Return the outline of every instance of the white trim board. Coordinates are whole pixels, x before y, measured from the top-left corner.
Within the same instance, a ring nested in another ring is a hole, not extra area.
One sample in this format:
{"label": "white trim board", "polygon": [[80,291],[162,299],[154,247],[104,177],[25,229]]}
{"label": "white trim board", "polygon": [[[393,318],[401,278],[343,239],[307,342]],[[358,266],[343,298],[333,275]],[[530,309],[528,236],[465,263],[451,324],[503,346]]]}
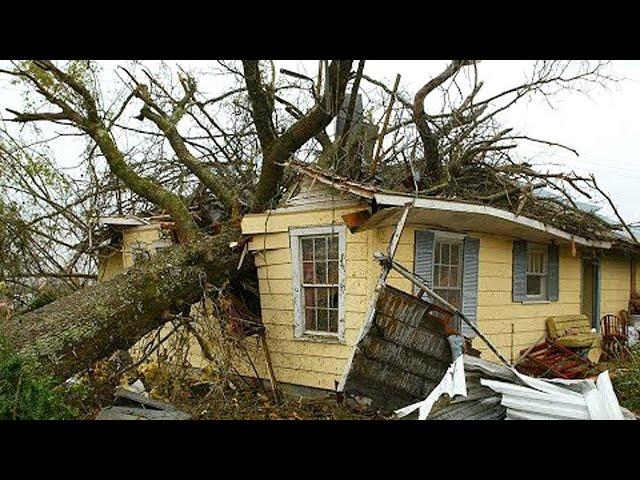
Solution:
{"label": "white trim board", "polygon": [[[602,248],[608,249],[612,246],[611,242],[601,241],[594,241],[578,236],[569,233],[536,220],[497,208],[488,206],[442,200],[419,198],[415,198],[413,206],[417,208],[435,210],[441,210],[454,212],[469,213],[489,216],[501,219],[534,229],[545,232],[551,235],[568,241],[572,241],[584,246]],[[396,206],[404,206],[413,197],[375,193],[375,200],[379,205]]]}

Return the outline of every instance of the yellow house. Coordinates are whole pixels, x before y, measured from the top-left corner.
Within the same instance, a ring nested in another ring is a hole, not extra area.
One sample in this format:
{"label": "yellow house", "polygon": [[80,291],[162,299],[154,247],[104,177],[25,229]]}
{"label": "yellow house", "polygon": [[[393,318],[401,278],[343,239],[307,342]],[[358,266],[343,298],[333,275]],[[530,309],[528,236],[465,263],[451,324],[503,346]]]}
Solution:
{"label": "yellow house", "polygon": [[154,254],[161,249],[172,245],[173,241],[170,230],[166,229],[166,217],[151,217],[143,219],[132,217],[124,217],[101,217],[98,221],[99,226],[104,227],[108,230],[107,238],[95,247],[98,259],[98,282],[107,281],[131,266],[138,260]]}
{"label": "yellow house", "polygon": [[[333,390],[341,378],[370,304],[381,269],[373,254],[386,250],[403,206],[410,201],[412,205],[395,257],[396,261],[425,278],[438,294],[462,310],[507,358],[516,358],[520,351],[536,343],[545,333],[545,320],[551,316],[586,313],[597,329],[601,316],[627,309],[631,289],[635,289],[635,258],[630,252],[630,245],[613,233],[610,239],[583,238],[530,218],[492,207],[453,201],[422,198],[382,191],[329,174],[311,166],[291,164],[303,176],[298,188],[280,207],[265,213],[246,215],[242,222],[242,233],[253,236],[248,248],[254,255],[258,272],[262,316],[277,378],[281,382]],[[388,284],[410,293],[416,293],[412,282],[392,271]],[[475,337],[472,345],[482,352],[483,359],[496,360],[495,355]],[[345,218],[359,225],[351,231],[345,224]],[[473,332],[463,328],[464,336],[473,337]]]}
{"label": "yellow house", "polygon": [[[585,238],[528,217],[488,206],[387,192],[328,174],[315,167],[295,163],[290,166],[300,174],[301,180],[279,207],[261,214],[247,214],[242,221],[242,233],[251,237],[248,246],[257,266],[262,320],[266,327],[266,338],[278,382],[317,389],[334,390],[343,375],[370,304],[381,269],[373,254],[386,249],[402,209],[408,202],[412,204],[394,260],[426,279],[435,291],[463,312],[506,358],[516,358],[520,351],[538,342],[544,334],[547,317],[586,313],[596,329],[603,315],[626,309],[631,291],[635,291],[636,261],[631,244],[614,231],[609,238]],[[107,219],[103,222],[119,233],[115,241],[101,246],[99,279],[104,280],[129,267],[137,257],[165,247],[172,242],[159,219]],[[255,357],[255,365],[261,378],[268,379],[262,348],[250,338],[247,345]],[[462,330],[485,359],[495,360],[495,355],[468,328]],[[410,293],[417,293],[409,280],[392,271],[388,284]],[[241,373],[253,376],[253,370],[244,365],[237,365]],[[202,358],[194,358],[193,364],[202,365]]]}

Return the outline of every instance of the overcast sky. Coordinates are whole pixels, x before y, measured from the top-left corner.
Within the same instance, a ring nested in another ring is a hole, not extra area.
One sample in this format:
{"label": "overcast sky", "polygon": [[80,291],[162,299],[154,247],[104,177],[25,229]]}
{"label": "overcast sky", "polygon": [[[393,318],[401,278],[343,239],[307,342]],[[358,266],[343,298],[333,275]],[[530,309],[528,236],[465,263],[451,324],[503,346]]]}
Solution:
{"label": "overcast sky", "polygon": [[[623,79],[605,89],[593,88],[588,97],[579,93],[563,93],[553,98],[553,109],[541,97],[530,102],[524,101],[503,114],[500,120],[506,126],[513,127],[520,133],[565,144],[577,149],[579,157],[562,150],[555,150],[535,144],[522,144],[521,155],[535,158],[535,164],[553,163],[563,165],[580,173],[593,172],[597,177],[600,187],[607,191],[616,202],[622,215],[630,222],[640,222],[640,204],[637,200],[640,172],[637,153],[640,149],[640,117],[637,112],[640,101],[640,61],[613,61],[608,72]],[[391,86],[397,72],[402,75],[401,88],[412,94],[431,77],[441,71],[448,61],[390,61],[377,60],[366,62],[365,74],[384,80]],[[484,61],[479,64],[479,77],[484,81],[486,93],[480,97],[520,84],[531,67],[530,61]],[[20,107],[21,101],[19,89],[2,79],[0,83],[0,109]],[[276,65],[316,76],[317,61],[279,61]],[[62,165],[73,165],[74,148],[55,148],[56,155]],[[193,71],[206,71],[211,62],[205,61],[178,62]],[[213,75],[198,86],[207,91],[218,91],[219,83]],[[117,80],[111,77],[105,84],[112,88],[118,86]],[[112,67],[119,62],[108,62],[104,64]]]}

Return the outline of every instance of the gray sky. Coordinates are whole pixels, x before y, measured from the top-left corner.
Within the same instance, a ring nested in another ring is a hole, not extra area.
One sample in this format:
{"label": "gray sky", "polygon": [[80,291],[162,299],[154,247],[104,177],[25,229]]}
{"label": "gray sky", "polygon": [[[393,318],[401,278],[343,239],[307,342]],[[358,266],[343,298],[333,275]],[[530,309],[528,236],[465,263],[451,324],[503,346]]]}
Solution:
{"label": "gray sky", "polygon": [[[579,151],[579,157],[563,150],[525,143],[520,148],[521,155],[534,158],[537,165],[551,163],[575,170],[579,173],[595,173],[600,186],[614,199],[626,221],[640,222],[640,204],[636,198],[640,177],[640,165],[636,152],[640,151],[640,118],[637,113],[637,107],[640,103],[640,61],[613,61],[609,73],[624,79],[606,89],[593,87],[588,97],[579,93],[562,93],[552,99],[553,108],[540,98],[522,102],[500,116],[501,123],[529,136],[565,144]],[[397,72],[402,75],[401,88],[412,94],[424,83],[446,65],[448,61],[394,61],[374,60],[366,62],[365,73],[373,77],[386,80],[390,86]],[[484,61],[479,64],[479,75],[485,84],[483,97],[516,85],[522,81],[531,64],[527,61]],[[19,88],[0,79],[0,109],[21,107],[22,101]],[[317,61],[278,61],[277,66],[316,76]],[[59,146],[53,149],[62,166],[73,165],[76,150],[70,143],[63,148]],[[218,78],[210,75],[199,86],[204,90],[212,93],[223,88]],[[178,62],[193,71],[208,71],[209,61]],[[118,81],[110,74],[105,83],[108,88],[118,87]],[[106,72],[119,62],[105,62]],[[611,215],[605,207],[601,212]]]}

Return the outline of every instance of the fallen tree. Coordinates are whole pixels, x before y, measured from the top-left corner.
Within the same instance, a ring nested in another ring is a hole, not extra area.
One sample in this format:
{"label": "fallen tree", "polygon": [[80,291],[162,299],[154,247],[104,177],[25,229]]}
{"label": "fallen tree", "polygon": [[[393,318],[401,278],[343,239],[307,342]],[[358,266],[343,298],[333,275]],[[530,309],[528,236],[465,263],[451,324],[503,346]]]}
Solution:
{"label": "fallen tree", "polygon": [[240,255],[229,247],[230,242],[238,240],[239,234],[237,227],[232,227],[223,233],[178,246],[145,262],[140,263],[110,280],[75,292],[41,308],[3,323],[0,328],[0,333],[20,356],[33,362],[44,372],[63,378],[90,367],[94,362],[108,356],[115,351],[128,349],[144,335],[165,323],[171,313],[180,311],[199,300],[206,284],[220,286],[225,282],[234,280]]}
{"label": "fallen tree", "polygon": [[[221,176],[212,175],[207,166],[190,152],[176,127],[186,111],[195,105],[195,82],[191,79],[181,79],[184,96],[176,101],[167,94],[173,107],[167,112],[153,96],[149,87],[129,75],[133,83],[130,94],[113,117],[100,110],[99,92],[92,90],[92,71],[89,63],[73,62],[64,70],[50,61],[14,63],[14,69],[1,71],[25,82],[45,99],[45,111],[25,112],[12,111],[16,123],[60,122],[86,134],[103,156],[111,173],[140,197],[171,217],[179,244],[150,261],[138,264],[128,271],[106,282],[82,289],[34,311],[16,317],[0,326],[0,334],[20,357],[26,359],[45,373],[64,378],[89,367],[95,362],[118,350],[129,348],[145,335],[168,321],[172,314],[200,300],[207,284],[219,287],[238,276],[239,251],[230,248],[230,244],[241,240],[237,220],[242,211],[237,190]],[[336,60],[327,66],[325,91],[308,113],[301,116],[279,135],[273,127],[273,92],[263,82],[258,61],[243,61],[252,119],[262,148],[262,164],[251,209],[257,212],[265,209],[281,188],[284,172],[281,164],[310,139],[322,132],[335,116],[342,101],[350,75],[351,61]],[[177,159],[222,205],[222,212],[229,219],[214,225],[217,234],[209,234],[199,227],[184,198],[150,177],[141,175],[130,163],[118,145],[112,130],[115,121],[134,96],[143,102],[139,120],[150,119],[167,139]],[[152,85],[159,85],[153,77],[148,76]],[[48,111],[53,105],[58,111]]]}

